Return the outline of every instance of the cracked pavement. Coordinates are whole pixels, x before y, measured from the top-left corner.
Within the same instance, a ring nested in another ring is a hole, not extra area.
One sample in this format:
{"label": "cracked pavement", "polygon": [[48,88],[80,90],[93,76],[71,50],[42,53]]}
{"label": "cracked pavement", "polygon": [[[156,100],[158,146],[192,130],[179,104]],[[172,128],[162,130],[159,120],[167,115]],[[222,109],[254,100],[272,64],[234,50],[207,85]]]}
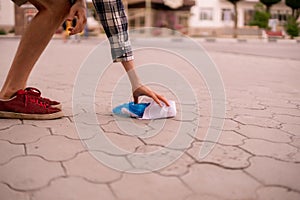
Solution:
{"label": "cracked pavement", "polygon": [[[86,127],[98,126],[112,143],[129,153],[116,155],[103,151],[99,151],[95,153],[118,158],[125,161],[129,167],[139,166],[130,153],[144,153],[164,149],[183,153],[178,160],[160,170],[138,174],[127,173],[110,168],[95,158],[85,147],[83,141],[89,141],[95,138],[99,133],[84,134],[79,137],[73,118],[79,114],[72,111],[72,92],[77,73],[81,64],[93,48],[99,43],[100,39],[83,40],[80,44],[70,43],[64,44],[61,40],[53,39],[31,75],[28,85],[39,88],[45,96],[62,102],[65,115],[62,119],[46,121],[0,119],[0,200],[74,200],[81,199],[92,200],[96,199],[113,200],[154,200],[229,200],[233,199],[262,200],[273,199],[300,200],[300,95],[299,91],[300,79],[300,56],[295,54],[289,55],[289,51],[296,52],[300,50],[299,44],[283,43],[245,43],[241,44],[230,42],[202,43],[217,66],[223,79],[226,92],[226,114],[221,134],[212,151],[202,161],[198,157],[198,152],[205,143],[205,134],[208,129],[211,114],[210,95],[203,79],[193,76],[193,72],[180,60],[169,60],[170,65],[187,77],[195,92],[199,102],[197,110],[191,110],[192,102],[185,105],[178,104],[178,110],[182,107],[195,114],[200,113],[194,118],[181,118],[182,113],[178,112],[177,118],[165,120],[162,127],[157,130],[157,124],[152,124],[148,121],[132,120],[132,124],[142,128],[142,132],[137,135],[128,133],[135,128],[125,131],[119,126],[111,112],[111,98],[115,83],[125,73],[120,65],[112,64],[100,79],[95,98],[95,105],[98,124],[85,123]],[[0,62],[1,67],[0,77],[2,82],[8,70],[18,43],[18,39],[0,38]],[[168,145],[183,122],[197,128],[197,135],[190,135],[192,143],[184,148],[168,149]],[[136,65],[141,65],[146,60],[158,60],[168,59],[163,55],[156,57],[150,52],[136,52]],[[164,88],[153,85],[155,89],[170,99],[176,99],[176,95]],[[167,154],[163,153],[159,156],[173,159]],[[180,48],[180,42],[173,46]],[[147,162],[140,165],[147,168]],[[243,53],[243,45],[247,53]]]}

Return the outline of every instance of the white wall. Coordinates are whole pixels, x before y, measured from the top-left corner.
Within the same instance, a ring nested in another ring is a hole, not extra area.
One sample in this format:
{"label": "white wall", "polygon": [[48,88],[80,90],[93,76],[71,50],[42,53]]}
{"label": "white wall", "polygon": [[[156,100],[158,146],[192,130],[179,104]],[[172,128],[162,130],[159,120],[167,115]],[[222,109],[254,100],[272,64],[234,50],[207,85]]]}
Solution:
{"label": "white wall", "polygon": [[15,22],[14,13],[14,3],[10,0],[0,0],[0,26],[14,26]]}
{"label": "white wall", "polygon": [[[189,24],[191,28],[215,28],[228,27],[232,27],[234,22],[233,21],[226,22],[222,21],[222,9],[229,9],[234,10],[233,5],[229,2],[225,0],[196,0],[196,4],[191,10],[191,12],[192,16],[191,16]],[[250,9],[254,9],[254,5],[260,0],[245,0],[238,3],[238,27],[243,27],[244,25],[244,14],[245,10]],[[204,8],[208,8],[212,9],[213,20],[200,20],[200,11]],[[287,6],[286,8],[284,1],[280,3],[275,5],[270,9],[275,12],[281,11],[279,12],[285,12],[290,10]]]}
{"label": "white wall", "polygon": [[[196,4],[191,10],[192,15],[190,18],[190,27],[216,27],[220,26],[219,20],[220,16],[219,7],[219,0],[196,0]],[[200,12],[202,8],[207,9],[212,9],[212,15],[213,19],[211,20],[200,20]]]}

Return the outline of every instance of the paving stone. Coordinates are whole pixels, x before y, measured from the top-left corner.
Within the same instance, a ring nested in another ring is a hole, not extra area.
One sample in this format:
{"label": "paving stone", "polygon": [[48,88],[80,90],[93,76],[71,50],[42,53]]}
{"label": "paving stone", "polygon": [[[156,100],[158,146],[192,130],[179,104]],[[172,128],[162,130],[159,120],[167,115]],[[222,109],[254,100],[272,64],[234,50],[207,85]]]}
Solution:
{"label": "paving stone", "polygon": [[[239,128],[239,124],[236,122],[230,119],[225,119],[224,122],[224,124],[221,130],[226,131],[231,131],[238,130]],[[221,128],[215,128],[219,130]]]}
{"label": "paving stone", "polygon": [[189,166],[194,163],[195,163],[195,160],[185,154],[184,153],[181,157],[170,165],[166,167],[161,170],[158,171],[160,175],[161,174],[167,176],[180,176],[185,174],[188,173],[189,169]]}
{"label": "paving stone", "polygon": [[243,140],[247,138],[243,136],[242,135],[234,131],[222,131],[220,136],[218,140],[218,143],[226,145],[230,145],[235,146],[243,144]]}
{"label": "paving stone", "polygon": [[107,138],[112,144],[126,152],[134,152],[138,146],[140,146],[144,144],[136,137],[124,135],[122,135],[114,133],[104,133]]}
{"label": "paving stone", "polygon": [[50,135],[50,131],[46,128],[42,128],[31,125],[17,125],[8,129],[1,131],[0,135],[0,139],[8,140],[9,141],[13,143],[16,143],[21,144],[34,142],[41,138],[45,136]]}
{"label": "paving stone", "polygon": [[192,142],[194,141],[194,137],[198,134],[200,135],[205,133],[201,133],[201,128],[199,128],[195,122],[183,121],[185,122],[181,122],[178,124],[174,124],[174,126],[171,122],[168,127],[168,124],[163,130],[159,132],[159,134],[154,137],[145,140],[146,143],[155,144],[160,144],[169,148],[176,149],[184,150],[190,147]]}
{"label": "paving stone", "polygon": [[109,114],[97,114],[97,118],[99,122],[99,124],[103,125],[107,124],[111,121],[114,121],[115,120],[115,116],[113,114],[107,115]]}
{"label": "paving stone", "polygon": [[27,149],[27,153],[30,155],[37,155],[41,156],[46,159],[52,161],[64,161],[73,158],[76,154],[77,153],[85,150],[80,140],[72,140],[62,136],[47,136],[36,142],[26,145]]}
{"label": "paving stone", "polygon": [[297,148],[300,149],[300,136],[295,136],[292,138],[292,142],[289,144],[291,144]]}
{"label": "paving stone", "polygon": [[15,145],[10,143],[6,141],[0,140],[0,165],[1,165],[7,162],[14,157],[20,155],[24,155],[25,153],[24,146],[22,145]]}
{"label": "paving stone", "polygon": [[207,200],[222,200],[222,198],[220,197],[216,197],[204,194],[195,194],[191,195],[184,199],[185,200],[202,200],[200,199]]}
{"label": "paving stone", "polygon": [[0,119],[0,130],[7,129],[15,125],[21,124],[21,121],[17,119]]}
{"label": "paving stone", "polygon": [[69,121],[69,123],[61,124],[58,125],[53,128],[51,128],[53,134],[56,135],[60,135],[65,136],[69,138],[78,140],[79,139],[89,139],[93,137],[93,136],[98,133],[92,133],[88,132],[84,134],[79,135],[77,131],[76,126],[74,123],[70,123]]}
{"label": "paving stone", "polygon": [[273,119],[274,119],[283,123],[290,124],[295,124],[300,125],[300,116],[295,116],[283,115],[279,115],[275,114]]}
{"label": "paving stone", "polygon": [[106,166],[107,166],[111,169],[113,169],[120,172],[126,172],[133,171],[133,167],[131,163],[129,161],[126,156],[128,154],[114,154],[98,151],[89,151],[93,156],[97,160],[98,160]]}
{"label": "paving stone", "polygon": [[139,137],[144,138],[153,137],[151,136],[157,135],[163,130],[172,130],[176,131],[179,126],[181,122],[176,121],[171,119],[163,120],[141,120],[126,118],[116,117],[115,119],[101,126],[104,130],[106,132],[114,132],[123,134],[139,136]]}
{"label": "paving stone", "polygon": [[142,130],[143,128],[143,132],[137,134],[134,125],[135,127],[135,121],[132,121],[135,119],[119,119],[117,120],[111,121],[107,124],[101,125],[101,127],[104,131],[105,132],[113,132],[123,134],[134,135],[134,134],[138,135],[139,134],[143,134],[148,130],[150,130],[150,127],[147,127],[147,125],[141,123],[136,125],[139,126]]}
{"label": "paving stone", "polygon": [[[300,101],[298,97],[298,99],[295,98],[294,94],[291,99],[290,99],[289,100],[290,103],[295,105],[298,106],[299,106],[300,105]],[[294,98],[296,99],[292,99],[293,98]],[[298,108],[299,108],[299,107],[298,107]]]}
{"label": "paving stone", "polygon": [[272,119],[266,118],[260,118],[252,116],[238,116],[234,119],[237,120],[237,121],[247,125],[255,125],[263,127],[267,127],[276,128],[280,126],[280,122],[278,122]]}
{"label": "paving stone", "polygon": [[293,163],[276,160],[271,158],[259,157],[254,157],[250,159],[251,164],[249,168],[246,169],[247,172],[261,181],[265,184],[268,185],[273,185],[282,186],[296,190],[300,191],[300,184],[299,180],[300,174],[300,164],[298,163]]}
{"label": "paving stone", "polygon": [[190,167],[190,172],[182,177],[183,181],[191,187],[197,193],[209,195],[219,197],[226,199],[255,199],[255,191],[260,185],[259,183],[246,174],[240,170],[230,170],[219,167],[213,165],[203,164],[195,164]]}
{"label": "paving stone", "polygon": [[48,128],[52,128],[58,126],[60,126],[60,124],[65,124],[70,122],[69,119],[64,117],[65,118],[62,118],[54,120],[24,120],[23,123],[29,125],[33,125],[39,127]]}
{"label": "paving stone", "polygon": [[257,200],[264,200],[268,199],[273,200],[299,200],[300,198],[300,193],[295,192],[290,190],[286,188],[274,187],[264,187],[257,190],[256,193],[258,197]]}
{"label": "paving stone", "polygon": [[263,139],[268,140],[274,142],[283,142],[287,143],[291,141],[290,135],[279,129],[271,128],[267,128],[249,125],[242,125],[238,131],[249,138]]}
{"label": "paving stone", "polygon": [[211,118],[210,115],[203,115],[203,116],[201,115],[198,119],[199,123],[199,127],[202,128],[206,128],[210,127],[210,122]]}
{"label": "paving stone", "polygon": [[[243,144],[243,140],[247,138],[241,134],[240,135],[238,131],[220,131],[219,134],[220,134],[218,138],[217,136],[216,142],[226,145],[238,145]],[[208,128],[199,128],[196,137],[197,140],[202,141],[206,141],[215,142],[211,139],[207,138],[208,134]]]}
{"label": "paving stone", "polygon": [[188,150],[188,153],[196,159],[201,162],[206,162],[213,163],[229,168],[238,168],[236,169],[248,167],[250,163],[248,161],[249,157],[251,157],[251,155],[237,147],[220,145],[221,144],[215,144],[215,145],[212,150],[205,158],[200,160],[199,157],[200,148],[205,144],[203,143],[198,142],[194,143],[192,148]]}
{"label": "paving stone", "polygon": [[46,186],[50,180],[50,179],[64,175],[63,169],[59,163],[48,162],[39,157],[31,156],[21,156],[23,157],[18,157],[12,160],[8,163],[0,167],[0,181],[7,183],[16,189],[21,190],[31,190],[40,188]]}
{"label": "paving stone", "polygon": [[69,104],[69,102],[61,102],[62,106],[63,106],[62,109],[63,112],[65,117],[72,117],[77,114],[79,114],[79,112],[75,113],[74,112],[76,111],[73,111],[72,105]]}
{"label": "paving stone", "polygon": [[283,108],[292,109],[296,108],[296,106],[292,104],[289,103],[288,100],[283,100],[279,98],[275,99],[277,98],[269,98],[267,99],[261,100],[261,104],[266,105],[269,107],[276,107]]}
{"label": "paving stone", "polygon": [[300,152],[298,152],[298,149],[290,145],[283,143],[274,143],[262,140],[256,139],[247,139],[243,145],[241,147],[252,153],[256,155],[264,156],[268,156],[279,159],[289,161],[300,161]]}
{"label": "paving stone", "polygon": [[281,130],[286,131],[289,133],[294,134],[292,135],[300,136],[300,125],[292,124],[283,124]]}
{"label": "paving stone", "polygon": [[[7,142],[0,142],[0,161],[7,160],[0,167],[0,200],[5,193],[5,199],[19,200],[15,189],[23,190],[29,195],[34,192],[30,200],[56,199],[60,200],[95,199],[118,199],[113,196],[108,184],[97,184],[97,182],[114,181],[112,188],[121,200],[148,199],[177,200],[238,199],[250,200],[257,199],[299,199],[299,145],[300,127],[299,123],[300,99],[299,88],[294,86],[300,85],[299,56],[291,56],[287,49],[297,52],[300,47],[290,44],[276,44],[277,54],[282,54],[279,59],[270,54],[265,54],[264,44],[250,44],[245,47],[252,54],[235,53],[235,45],[225,42],[212,46],[211,55],[219,70],[223,80],[227,98],[226,103],[227,110],[225,124],[217,146],[209,157],[211,164],[199,163],[183,155],[178,161],[158,172],[138,175],[134,174],[126,174],[121,178],[104,167],[95,163],[87,152],[83,153],[75,129],[70,124],[74,124],[74,114],[72,108],[72,90],[82,61],[100,40],[91,38],[82,42],[79,48],[64,44],[59,40],[52,40],[47,49],[48,53],[40,59],[38,65],[43,66],[42,70],[34,70],[29,83],[41,89],[44,96],[56,99],[63,103],[63,111],[67,117],[57,120],[41,121],[0,119],[0,138],[7,131],[17,127],[33,125],[37,128],[51,130],[56,136],[45,136],[40,133],[21,133],[11,132],[14,136],[13,140],[21,143],[26,142],[27,151],[39,156],[20,156],[19,153],[24,154],[26,148],[19,152],[21,145],[12,145]],[[194,121],[188,116],[181,119],[182,114],[193,112],[193,102],[184,102],[186,109],[175,118],[166,120],[172,126],[155,134],[156,129],[144,121],[136,120],[123,130],[118,127],[111,115],[111,104],[116,83],[125,72],[119,63],[112,64],[99,81],[95,97],[95,106],[98,119],[96,126],[101,125],[116,144],[132,151],[134,146],[139,145],[135,151],[142,154],[160,149],[167,150],[157,144],[166,145],[176,134],[175,130],[182,121],[191,122],[199,127],[196,138],[199,142],[205,139],[211,116],[211,96],[203,78],[184,61],[177,56],[173,59],[161,59],[163,54],[156,55],[157,49],[147,54],[143,51],[137,51],[137,67],[149,63],[159,63],[163,60],[186,78],[193,88],[198,100],[199,112]],[[2,39],[0,47],[0,66],[5,66],[0,71],[0,80],[4,79],[14,55],[12,50],[17,48],[18,39]],[[129,163],[130,155],[124,154],[118,155],[99,152],[93,152],[117,169],[121,164],[124,169],[132,170],[132,163]],[[133,125],[138,125],[144,129],[143,135],[148,141],[157,145],[146,145],[130,137],[120,136],[116,133],[129,134],[139,134]],[[244,146],[259,155],[245,159],[250,155],[242,149],[245,137],[239,134],[240,128],[246,127],[242,123],[249,124],[259,128],[254,131],[242,129],[248,134],[240,133],[255,140],[247,140]],[[173,161],[174,158],[165,151],[155,161]],[[168,91],[155,88],[155,91],[173,98]],[[271,133],[264,129],[269,127],[282,129]],[[122,88],[128,90],[128,100],[130,97],[130,82]],[[184,95],[184,88],[175,80],[181,90],[177,95]],[[161,43],[154,38],[151,44]],[[187,189],[186,184],[196,192],[194,193]],[[196,159],[199,152],[196,148],[194,155]],[[238,166],[249,167],[240,171]],[[223,52],[226,46],[230,47],[228,52]],[[144,167],[149,167],[149,163],[143,162]],[[113,98],[127,98],[123,95]],[[244,164],[250,160],[250,167]],[[230,119],[238,119],[239,124]],[[17,156],[10,160],[11,154]],[[187,51],[195,52],[193,48]],[[258,180],[266,185],[261,185]],[[92,136],[87,134],[85,138]],[[123,131],[129,129],[134,131]]]}
{"label": "paving stone", "polygon": [[83,152],[85,153],[80,153],[77,157],[69,161],[64,162],[64,166],[65,166],[67,170],[67,174],[70,176],[76,176],[83,177],[93,182],[103,183],[112,182],[117,180],[121,177],[121,173],[114,170],[106,166],[102,163],[99,161],[88,152]]}
{"label": "paving stone", "polygon": [[173,177],[164,177],[153,173],[151,174],[125,174],[121,180],[117,182],[110,184],[113,190],[119,198],[123,199],[134,200],[140,200],[141,198],[144,200],[154,200],[152,199],[160,200],[164,200],[168,199],[179,200],[192,193],[178,180],[180,179]]}
{"label": "paving stone", "polygon": [[164,147],[153,145],[143,145],[145,146],[140,146],[135,153],[136,154],[131,154],[127,155],[127,158],[134,167],[133,172],[141,173],[141,171],[144,172],[155,171],[163,169],[167,167],[173,163],[184,155],[184,150],[175,150]]}
{"label": "paving stone", "polygon": [[258,117],[271,118],[272,116],[272,112],[265,109],[258,109],[242,108],[233,108],[230,112],[234,115],[238,115],[253,116]]}
{"label": "paving stone", "polygon": [[269,107],[266,109],[273,113],[279,115],[291,115],[298,116],[299,118],[300,114],[300,110],[295,108],[287,108],[273,107]]}
{"label": "paving stone", "polygon": [[248,109],[246,108],[257,109],[263,109],[266,107],[262,105],[260,105],[259,101],[255,100],[253,100],[253,97],[247,98],[247,95],[243,95],[239,94],[238,97],[233,97],[229,99],[228,97],[229,105],[233,108],[243,108]]}
{"label": "paving stone", "polygon": [[29,200],[29,198],[28,194],[21,192],[15,191],[11,189],[6,185],[2,183],[0,183],[0,199],[5,200]]}
{"label": "paving stone", "polygon": [[62,178],[56,179],[51,182],[50,186],[42,189],[34,193],[31,199],[34,200],[52,200],[56,199],[63,200],[84,200],[82,199],[91,200],[97,200],[101,199],[106,200],[115,200],[115,198],[110,190],[107,185],[103,184],[95,184],[88,182],[81,178],[77,177],[68,177],[66,178]]}

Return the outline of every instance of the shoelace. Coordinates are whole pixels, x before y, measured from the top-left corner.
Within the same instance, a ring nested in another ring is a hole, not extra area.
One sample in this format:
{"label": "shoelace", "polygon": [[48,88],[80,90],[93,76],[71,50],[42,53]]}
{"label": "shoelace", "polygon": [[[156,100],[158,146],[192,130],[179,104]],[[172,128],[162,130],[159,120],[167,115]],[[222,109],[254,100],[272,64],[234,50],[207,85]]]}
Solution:
{"label": "shoelace", "polygon": [[33,103],[39,106],[44,108],[48,108],[49,106],[49,104],[48,104],[40,99],[40,98],[35,96],[24,94],[25,96],[25,106],[29,105],[28,104],[28,102]]}
{"label": "shoelace", "polygon": [[41,93],[40,90],[36,89],[38,88],[31,87],[27,87],[25,90],[25,92],[26,92],[31,95],[33,95],[37,97],[42,101],[47,102],[51,102],[51,100],[47,98],[41,97]]}

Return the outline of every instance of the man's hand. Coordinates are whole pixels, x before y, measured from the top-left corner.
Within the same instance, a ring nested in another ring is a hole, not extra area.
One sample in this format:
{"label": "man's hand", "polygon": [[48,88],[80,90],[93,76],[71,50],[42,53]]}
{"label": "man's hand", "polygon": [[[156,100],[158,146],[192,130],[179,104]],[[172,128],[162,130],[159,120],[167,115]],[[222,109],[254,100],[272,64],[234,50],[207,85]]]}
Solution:
{"label": "man's hand", "polygon": [[84,0],[76,0],[76,1],[72,6],[70,10],[70,12],[67,18],[67,20],[68,20],[72,21],[75,17],[77,20],[77,22],[75,27],[72,27],[68,30],[70,35],[73,35],[79,33],[83,31],[86,23],[87,22],[86,13],[86,4]]}
{"label": "man's hand", "polygon": [[165,103],[168,107],[169,105],[169,104],[166,98],[158,94],[153,91],[148,87],[143,85],[142,85],[133,91],[133,93],[134,103],[138,103],[138,101],[139,97],[144,95],[152,98],[155,102],[161,106],[161,101]]}

